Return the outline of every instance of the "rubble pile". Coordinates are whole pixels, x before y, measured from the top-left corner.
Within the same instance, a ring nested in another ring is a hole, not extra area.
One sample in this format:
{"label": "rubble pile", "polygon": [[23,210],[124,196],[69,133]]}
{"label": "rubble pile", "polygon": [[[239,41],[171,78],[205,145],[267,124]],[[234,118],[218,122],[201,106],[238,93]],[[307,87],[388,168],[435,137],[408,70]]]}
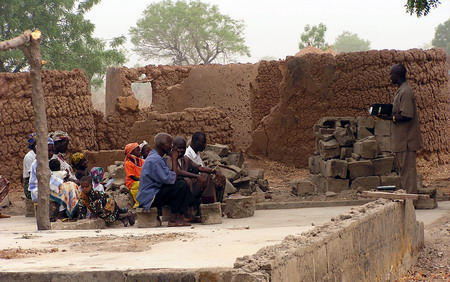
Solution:
{"label": "rubble pile", "polygon": [[393,185],[400,189],[401,185],[400,178],[394,170],[394,155],[390,150],[390,121],[376,120],[371,117],[360,117],[356,118],[344,117],[327,117],[320,120],[314,127],[316,150],[313,156],[309,158],[310,179],[292,181],[292,192],[296,195],[301,196],[312,195],[329,192],[338,193],[348,189],[360,191],[373,189],[381,185]]}

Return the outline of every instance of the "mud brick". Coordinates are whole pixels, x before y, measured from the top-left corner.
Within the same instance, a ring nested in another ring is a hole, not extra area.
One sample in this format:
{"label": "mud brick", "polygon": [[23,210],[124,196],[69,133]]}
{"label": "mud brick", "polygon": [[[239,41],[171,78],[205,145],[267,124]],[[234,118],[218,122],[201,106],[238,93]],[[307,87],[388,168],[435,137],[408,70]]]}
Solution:
{"label": "mud brick", "polygon": [[386,176],[382,175],[381,177],[380,175],[381,185],[384,186],[394,186],[398,189],[402,188],[401,187],[401,181],[400,176],[396,175],[388,175]]}
{"label": "mud brick", "polygon": [[226,201],[226,203],[225,212],[228,218],[239,218],[250,217],[254,215],[255,207],[255,200],[253,197],[249,196],[243,196],[237,197],[230,196]]}
{"label": "mud brick", "polygon": [[390,136],[390,129],[391,125],[390,121],[384,120],[376,120],[375,123],[375,135],[378,136]]}
{"label": "mud brick", "polygon": [[244,158],[243,153],[239,152],[230,152],[226,158],[226,163],[229,165],[233,165],[241,168],[244,162]]}
{"label": "mud brick", "polygon": [[384,158],[380,158],[374,159],[372,160],[373,166],[373,174],[376,175],[384,175],[389,173],[392,172],[394,162],[394,158],[392,157],[386,157]]}
{"label": "mud brick", "polygon": [[434,209],[438,207],[438,204],[436,199],[434,198],[431,198],[427,199],[421,199],[414,201],[414,205],[416,209]]}
{"label": "mud brick", "polygon": [[315,174],[321,173],[320,172],[320,163],[323,161],[321,157],[319,156],[308,157],[310,158],[308,159],[309,165],[310,173]]}
{"label": "mud brick", "polygon": [[355,190],[361,190],[363,191],[375,189],[379,186],[380,186],[381,181],[379,176],[367,176],[365,177],[359,177],[353,180],[350,186],[350,189]]}
{"label": "mud brick", "polygon": [[361,127],[373,129],[375,126],[375,120],[371,117],[358,117],[357,119],[357,123],[359,127]]}
{"label": "mud brick", "polygon": [[363,158],[368,159],[372,159],[376,157],[378,150],[378,148],[376,140],[366,139],[368,140],[364,139],[353,144],[353,147],[354,153],[358,154]]}
{"label": "mud brick", "polygon": [[354,135],[352,130],[350,129],[350,125],[348,125],[344,128],[336,128],[334,135],[340,146],[348,146],[352,144],[356,141],[356,139]]}
{"label": "mud brick", "polygon": [[138,228],[145,228],[158,227],[162,225],[161,221],[158,216],[158,213],[156,208],[150,208],[149,210],[145,210],[141,208],[137,208],[136,210],[137,220],[137,224]]}
{"label": "mud brick", "polygon": [[255,181],[259,179],[264,179],[264,170],[248,170],[248,178],[249,176],[251,181]]}
{"label": "mud brick", "polygon": [[362,160],[358,161],[347,162],[349,179],[353,180],[359,177],[368,176],[372,176],[373,174],[373,165],[372,161],[368,160]]}
{"label": "mud brick", "polygon": [[339,193],[345,190],[349,190],[349,180],[347,179],[340,179],[329,177],[325,177],[321,183],[323,187],[322,186],[320,190],[324,190],[326,192],[332,192]]}
{"label": "mud brick", "polygon": [[320,140],[319,143],[319,151],[322,158],[326,160],[327,159],[335,158],[340,156],[340,146],[337,140],[333,139],[332,140],[326,141]]}
{"label": "mud brick", "polygon": [[331,159],[323,162],[324,166],[322,164],[323,170],[321,168],[321,172],[323,176],[328,177],[333,177],[346,178],[347,176],[347,162],[343,160],[335,159]]}
{"label": "mud brick", "polygon": [[391,143],[390,136],[376,136],[376,138],[378,146],[378,151],[381,152],[391,152]]}
{"label": "mud brick", "polygon": [[213,224],[218,224],[222,223],[221,203],[217,202],[216,203],[208,204],[201,204],[200,207],[201,220],[202,224],[208,225]]}
{"label": "mud brick", "polygon": [[228,155],[229,151],[229,147],[226,145],[218,144],[210,145],[212,144],[207,144],[205,150],[206,151],[212,151],[214,152],[221,157],[229,156]]}
{"label": "mud brick", "polygon": [[300,179],[302,180],[295,180],[291,183],[292,193],[295,195],[299,196],[299,197],[308,195],[312,195],[316,194],[316,185],[310,180]]}
{"label": "mud brick", "polygon": [[364,127],[358,126],[357,129],[357,139],[360,140],[358,139],[363,139],[369,137],[369,136],[373,136],[373,133],[366,128]]}
{"label": "mud brick", "polygon": [[349,158],[351,157],[353,152],[353,148],[351,147],[341,147],[341,151],[340,158],[342,160],[346,160],[344,159]]}

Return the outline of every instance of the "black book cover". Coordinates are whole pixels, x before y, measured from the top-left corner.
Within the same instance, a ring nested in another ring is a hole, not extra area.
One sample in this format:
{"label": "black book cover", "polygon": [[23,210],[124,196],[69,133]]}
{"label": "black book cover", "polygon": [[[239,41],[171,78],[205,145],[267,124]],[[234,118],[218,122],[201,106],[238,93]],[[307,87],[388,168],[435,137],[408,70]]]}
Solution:
{"label": "black book cover", "polygon": [[393,104],[373,104],[371,108],[370,114],[373,115],[379,115],[381,114],[390,115],[388,116],[392,115]]}

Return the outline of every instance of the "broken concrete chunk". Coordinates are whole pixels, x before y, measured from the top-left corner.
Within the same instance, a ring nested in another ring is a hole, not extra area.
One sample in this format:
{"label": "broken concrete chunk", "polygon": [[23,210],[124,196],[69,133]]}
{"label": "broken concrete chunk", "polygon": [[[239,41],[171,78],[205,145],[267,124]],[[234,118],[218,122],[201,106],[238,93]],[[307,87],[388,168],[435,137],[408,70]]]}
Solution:
{"label": "broken concrete chunk", "polygon": [[258,179],[256,182],[261,190],[265,192],[267,192],[269,189],[269,183],[267,179]]}
{"label": "broken concrete chunk", "polygon": [[227,164],[228,165],[233,165],[241,168],[244,162],[244,158],[243,153],[239,152],[230,152],[226,158],[225,161]]}
{"label": "broken concrete chunk", "polygon": [[336,128],[334,135],[340,146],[348,146],[352,144],[356,141],[356,139],[353,132],[350,128],[350,125],[348,124],[344,127],[346,128]]}
{"label": "broken concrete chunk", "polygon": [[391,143],[390,136],[376,136],[376,138],[378,146],[378,151],[381,152],[391,152]]}
{"label": "broken concrete chunk", "polygon": [[208,204],[201,204],[200,207],[201,220],[202,224],[208,225],[213,224],[218,224],[222,223],[222,218],[221,203],[217,202],[216,203]]}
{"label": "broken concrete chunk", "polygon": [[366,191],[370,190],[375,189],[381,184],[380,179],[380,177],[376,176],[368,176],[364,177],[359,177],[353,180],[350,186],[350,189],[355,190],[362,191]]}
{"label": "broken concrete chunk", "polygon": [[396,187],[396,189],[400,189],[401,187],[401,180],[400,176],[396,175],[381,175],[380,178],[382,187],[383,186],[392,186],[392,185]]}
{"label": "broken concrete chunk", "polygon": [[295,195],[300,197],[309,195],[313,195],[317,193],[316,190],[316,185],[310,180],[300,179],[302,180],[295,180],[291,183],[292,193]]}
{"label": "broken concrete chunk", "polygon": [[434,209],[438,207],[438,204],[436,199],[434,198],[431,198],[427,199],[421,199],[414,201],[414,205],[416,209]]}
{"label": "broken concrete chunk", "polygon": [[392,157],[388,157],[384,158],[377,158],[372,160],[373,166],[373,174],[376,175],[384,175],[389,173],[392,171],[394,162],[394,158]]}
{"label": "broken concrete chunk", "polygon": [[205,151],[212,151],[214,152],[221,157],[225,157],[228,156],[229,151],[229,147],[227,145],[217,144],[217,143],[213,145],[207,143]]}
{"label": "broken concrete chunk", "polygon": [[324,179],[323,177],[321,184],[323,187],[319,188],[325,192],[330,192],[340,193],[345,190],[349,190],[349,180],[347,179],[340,179],[329,177],[325,177]]}
{"label": "broken concrete chunk", "polygon": [[340,146],[337,140],[335,139],[331,139],[333,140],[326,141],[320,140],[319,143],[319,148],[320,156],[325,160],[333,158],[340,156]]}
{"label": "broken concrete chunk", "polygon": [[239,190],[244,189],[250,189],[250,177],[242,177],[237,179],[233,181],[232,182],[233,186],[237,189]]}
{"label": "broken concrete chunk", "polygon": [[373,175],[373,166],[372,161],[368,160],[359,160],[361,161],[357,161],[347,162],[349,177],[351,180],[358,178],[357,177],[369,176]]}
{"label": "broken concrete chunk", "polygon": [[255,200],[253,197],[249,196],[234,196],[236,197],[230,196],[226,201],[226,203],[225,212],[228,218],[241,218],[250,217],[254,215],[255,209]]}
{"label": "broken concrete chunk", "polygon": [[372,159],[376,157],[378,150],[378,146],[376,140],[372,139],[368,139],[371,137],[361,140],[353,144],[353,148],[354,152],[355,153],[366,159]]}
{"label": "broken concrete chunk", "polygon": [[347,162],[343,160],[335,159],[331,159],[327,161],[322,162],[324,163],[324,169],[320,172],[326,177],[333,177],[346,178],[347,176]]}
{"label": "broken concrete chunk", "polygon": [[264,179],[264,170],[248,170],[247,176],[248,175],[252,181],[256,181],[258,179]]}
{"label": "broken concrete chunk", "polygon": [[346,160],[344,159],[349,158],[351,157],[353,152],[353,148],[351,147],[341,147],[341,151],[340,158],[342,160]]}
{"label": "broken concrete chunk", "polygon": [[372,132],[368,129],[364,127],[358,126],[357,129],[357,139],[363,139],[368,137],[373,136],[373,132]]}
{"label": "broken concrete chunk", "polygon": [[203,161],[206,162],[211,162],[209,163],[215,162],[219,162],[221,161],[221,157],[215,152],[211,151],[203,151],[205,152],[200,152],[200,155]]}

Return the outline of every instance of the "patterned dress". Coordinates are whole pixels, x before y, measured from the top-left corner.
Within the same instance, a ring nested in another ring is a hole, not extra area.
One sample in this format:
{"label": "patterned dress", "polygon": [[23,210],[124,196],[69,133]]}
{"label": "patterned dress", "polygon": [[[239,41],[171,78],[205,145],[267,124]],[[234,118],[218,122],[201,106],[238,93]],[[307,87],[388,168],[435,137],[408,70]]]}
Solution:
{"label": "patterned dress", "polygon": [[92,188],[89,193],[80,192],[80,199],[78,203],[80,214],[79,218],[85,218],[88,210],[94,215],[104,220],[108,223],[111,223],[117,220],[119,213],[119,208],[115,201],[107,194],[99,191],[94,191]]}

